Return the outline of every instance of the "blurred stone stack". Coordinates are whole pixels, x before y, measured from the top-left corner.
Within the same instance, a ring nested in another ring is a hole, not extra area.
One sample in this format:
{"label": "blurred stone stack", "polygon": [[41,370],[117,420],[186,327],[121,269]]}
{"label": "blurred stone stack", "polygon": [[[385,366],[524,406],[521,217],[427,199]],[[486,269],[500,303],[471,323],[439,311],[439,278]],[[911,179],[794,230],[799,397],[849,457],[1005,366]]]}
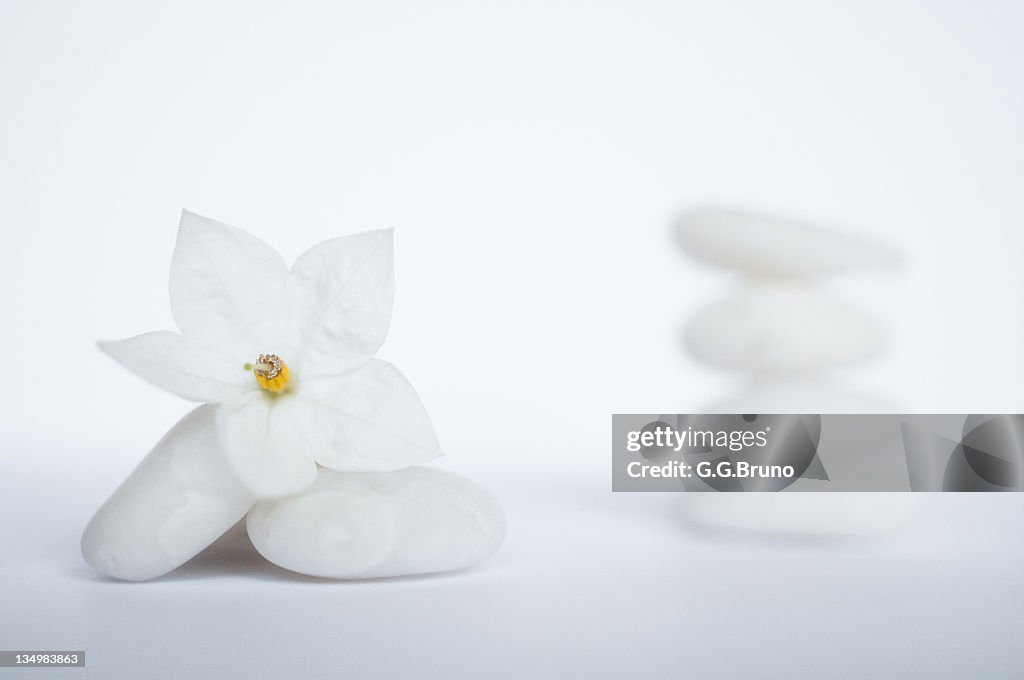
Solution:
{"label": "blurred stone stack", "polygon": [[[821,277],[847,272],[864,272],[896,269],[901,255],[887,247],[835,231],[798,222],[736,210],[708,208],[687,212],[678,223],[678,237],[685,251],[698,261],[740,273],[740,284],[728,296],[701,309],[689,322],[684,339],[690,354],[703,363],[736,373],[744,378],[733,396],[696,410],[711,413],[873,413],[893,410],[884,400],[857,394],[829,384],[827,370],[867,359],[881,352],[887,329],[874,315],[822,289]],[[891,526],[895,518],[904,516],[908,501],[905,494],[823,493],[743,494],[697,493],[688,498],[691,519],[702,524],[722,528],[823,535],[869,533]],[[855,471],[866,461],[823,460],[826,469]],[[813,480],[799,480],[796,484],[813,484]]]}

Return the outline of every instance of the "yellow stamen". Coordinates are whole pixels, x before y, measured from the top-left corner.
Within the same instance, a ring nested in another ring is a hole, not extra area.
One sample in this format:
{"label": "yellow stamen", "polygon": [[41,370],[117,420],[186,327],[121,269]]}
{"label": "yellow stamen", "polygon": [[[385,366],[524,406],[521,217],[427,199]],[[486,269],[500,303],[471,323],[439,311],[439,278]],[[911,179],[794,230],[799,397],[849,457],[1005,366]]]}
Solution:
{"label": "yellow stamen", "polygon": [[274,393],[279,393],[285,389],[290,380],[290,372],[286,364],[276,354],[261,354],[251,368],[258,383],[262,388]]}

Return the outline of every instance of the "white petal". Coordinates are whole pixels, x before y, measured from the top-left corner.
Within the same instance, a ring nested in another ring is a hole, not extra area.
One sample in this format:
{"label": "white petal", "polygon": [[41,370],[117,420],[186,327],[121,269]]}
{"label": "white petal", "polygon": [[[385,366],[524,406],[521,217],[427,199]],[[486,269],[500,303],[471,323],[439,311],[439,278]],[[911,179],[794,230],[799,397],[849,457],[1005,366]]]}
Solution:
{"label": "white petal", "polygon": [[286,264],[278,253],[262,241],[240,229],[185,211],[182,216],[171,267],[170,292],[173,316],[184,335],[219,347],[238,356],[239,361],[252,360],[260,352],[285,352],[281,345],[290,325],[289,280]]}
{"label": "white petal", "polygon": [[157,386],[190,400],[215,403],[239,397],[254,385],[252,374],[244,369],[244,361],[234,362],[219,357],[209,350],[189,344],[182,335],[167,331],[157,331],[118,341],[97,343],[102,350],[139,376]]}
{"label": "white petal", "polygon": [[390,323],[394,288],[393,239],[391,230],[379,230],[333,239],[313,247],[299,258],[292,267],[293,281],[297,290],[302,347],[299,361],[308,375],[331,375],[343,372],[362,363],[376,352],[385,339]]}
{"label": "white petal", "polygon": [[272,498],[302,491],[316,480],[317,469],[310,442],[304,438],[296,423],[296,412],[301,410],[300,403],[291,395],[271,396],[262,392],[255,392],[239,400],[224,403],[218,408],[217,427],[226,457],[239,478],[254,495],[261,498]]}
{"label": "white petal", "polygon": [[312,407],[302,411],[300,421],[307,436],[313,443],[316,460],[324,466],[341,471],[384,471],[395,470],[426,461],[441,455],[433,427],[416,392],[395,366],[374,358],[362,366],[343,375],[310,380],[303,384],[301,399]]}

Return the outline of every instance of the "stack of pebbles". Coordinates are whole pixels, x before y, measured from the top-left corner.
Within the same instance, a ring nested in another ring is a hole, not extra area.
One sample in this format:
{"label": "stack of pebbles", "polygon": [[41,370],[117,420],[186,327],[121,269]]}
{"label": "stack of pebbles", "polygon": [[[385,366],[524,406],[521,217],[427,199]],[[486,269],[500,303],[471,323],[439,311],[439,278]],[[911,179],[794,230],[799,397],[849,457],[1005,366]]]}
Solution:
{"label": "stack of pebbles", "polygon": [[[783,414],[788,413],[880,413],[893,409],[886,401],[836,388],[826,382],[827,369],[864,360],[880,353],[886,337],[884,325],[874,316],[821,290],[820,277],[851,271],[892,270],[900,264],[899,254],[884,246],[830,230],[793,221],[735,210],[706,208],[686,213],[678,223],[678,236],[685,251],[699,261],[737,272],[742,276],[739,288],[724,299],[700,310],[688,324],[685,341],[690,353],[702,363],[741,374],[746,382],[733,397],[698,410],[711,413]],[[905,517],[909,494],[839,493],[809,493],[769,494],[688,493],[688,514],[695,523],[718,528],[812,535],[836,535],[870,533],[890,527],[897,518]],[[823,460],[825,468],[853,473],[868,460]]]}

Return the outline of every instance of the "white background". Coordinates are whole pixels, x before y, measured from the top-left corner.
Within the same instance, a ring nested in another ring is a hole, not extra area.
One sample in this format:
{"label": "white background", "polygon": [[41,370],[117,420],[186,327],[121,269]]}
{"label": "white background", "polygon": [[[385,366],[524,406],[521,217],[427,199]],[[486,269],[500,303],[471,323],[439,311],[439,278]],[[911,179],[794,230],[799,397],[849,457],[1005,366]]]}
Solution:
{"label": "white background", "polygon": [[[680,348],[680,328],[689,314],[732,287],[731,276],[692,264],[674,244],[670,225],[680,211],[707,200],[751,206],[838,224],[903,248],[908,263],[900,274],[843,277],[826,285],[883,315],[893,329],[893,345],[880,360],[833,374],[836,385],[875,393],[908,411],[1021,412],[1024,375],[1021,256],[1024,251],[1024,7],[1014,2],[756,3],[670,2],[390,3],[85,3],[0,1],[0,289],[4,306],[0,398],[0,648],[86,648],[90,669],[53,674],[110,678],[167,674],[286,673],[288,667],[348,676],[650,675],[851,675],[1020,677],[1024,620],[1024,539],[1021,498],[930,497],[918,521],[892,537],[852,542],[780,542],[687,532],[679,514],[682,497],[610,494],[608,438],[611,412],[689,412],[734,390],[730,376],[694,364]],[[398,289],[392,333],[380,356],[401,366],[422,395],[448,455],[441,464],[491,487],[507,509],[510,536],[498,556],[478,570],[454,576],[354,584],[311,582],[248,561],[207,557],[160,582],[131,586],[104,581],[80,561],[76,541],[91,513],[190,404],[148,386],[100,354],[93,342],[172,326],[166,291],[171,250],[182,207],[247,229],[293,257],[318,240],[371,228],[396,227]]]}

